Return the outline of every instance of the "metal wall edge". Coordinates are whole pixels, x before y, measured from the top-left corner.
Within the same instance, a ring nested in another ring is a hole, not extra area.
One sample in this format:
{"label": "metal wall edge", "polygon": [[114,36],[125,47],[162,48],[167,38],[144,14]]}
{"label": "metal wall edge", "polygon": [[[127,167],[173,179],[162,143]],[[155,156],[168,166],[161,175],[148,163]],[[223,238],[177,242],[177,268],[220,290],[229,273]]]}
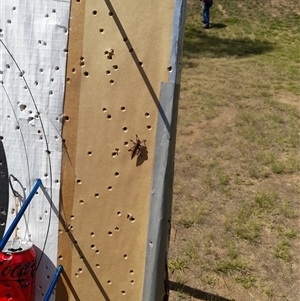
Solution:
{"label": "metal wall edge", "polygon": [[165,284],[164,282],[171,225],[172,199],[173,191],[174,168],[175,148],[178,108],[180,88],[182,47],[183,48],[184,27],[186,10],[186,0],[175,0],[172,40],[170,59],[171,70],[168,83],[162,83],[160,93],[160,107],[157,128],[155,156],[152,183],[150,209],[147,245],[145,273],[143,295],[143,301],[162,301],[165,291]]}
{"label": "metal wall edge", "polygon": [[172,198],[173,190],[174,166],[175,149],[176,127],[177,121],[178,103],[180,87],[178,84],[168,83],[162,83],[161,87],[160,102],[162,108],[170,124],[170,133],[163,120],[159,115],[156,145],[154,168],[152,183],[148,236],[147,241],[146,263],[143,296],[143,301],[161,301],[164,293],[164,277],[171,223]]}

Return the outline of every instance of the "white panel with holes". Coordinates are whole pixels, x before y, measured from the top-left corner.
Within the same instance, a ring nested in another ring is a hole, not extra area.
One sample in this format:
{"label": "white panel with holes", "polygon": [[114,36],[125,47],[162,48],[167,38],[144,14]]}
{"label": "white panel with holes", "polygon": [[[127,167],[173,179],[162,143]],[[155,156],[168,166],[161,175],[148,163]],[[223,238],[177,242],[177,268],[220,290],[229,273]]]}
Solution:
{"label": "white panel with holes", "polygon": [[[0,138],[3,143],[7,159],[8,169],[13,189],[23,198],[28,195],[34,185],[37,178],[41,179],[51,199],[47,199],[40,188],[13,235],[26,240],[31,240],[37,249],[37,261],[36,294],[35,301],[42,301],[56,270],[58,219],[57,213],[59,202],[59,197],[62,147],[61,132],[66,60],[70,1],[42,0],[1,0],[0,5]],[[14,218],[20,202],[14,196],[10,188],[8,219],[6,229]]]}

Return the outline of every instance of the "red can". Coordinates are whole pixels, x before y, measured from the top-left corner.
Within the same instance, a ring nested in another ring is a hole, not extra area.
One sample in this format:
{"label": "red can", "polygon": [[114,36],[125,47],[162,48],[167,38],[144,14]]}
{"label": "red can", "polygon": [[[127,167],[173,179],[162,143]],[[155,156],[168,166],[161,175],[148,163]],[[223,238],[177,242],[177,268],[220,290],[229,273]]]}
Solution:
{"label": "red can", "polygon": [[34,283],[36,268],[35,264],[36,260],[36,253],[31,242],[16,240],[7,243],[4,249],[0,254],[0,301],[33,301],[35,287]]}

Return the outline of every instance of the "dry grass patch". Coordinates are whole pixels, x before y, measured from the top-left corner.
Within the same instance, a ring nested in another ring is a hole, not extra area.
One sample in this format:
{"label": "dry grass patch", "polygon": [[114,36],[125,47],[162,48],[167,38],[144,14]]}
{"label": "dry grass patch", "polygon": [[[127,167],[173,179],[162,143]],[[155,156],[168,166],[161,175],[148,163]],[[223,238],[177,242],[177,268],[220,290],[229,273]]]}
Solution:
{"label": "dry grass patch", "polygon": [[178,125],[175,170],[172,237],[169,258],[173,288],[169,300],[217,300],[221,301],[238,300],[283,300],[296,301],[299,295],[299,229],[300,195],[299,176],[300,165],[299,148],[299,97],[300,93],[299,78],[299,46],[295,41],[300,40],[300,35],[295,26],[300,27],[300,18],[295,11],[297,2],[292,0],[282,5],[273,1],[265,5],[260,1],[251,0],[246,2],[221,0],[212,8],[212,23],[216,25],[209,32],[201,29],[199,2],[190,0],[188,6],[183,64],[182,85]]}

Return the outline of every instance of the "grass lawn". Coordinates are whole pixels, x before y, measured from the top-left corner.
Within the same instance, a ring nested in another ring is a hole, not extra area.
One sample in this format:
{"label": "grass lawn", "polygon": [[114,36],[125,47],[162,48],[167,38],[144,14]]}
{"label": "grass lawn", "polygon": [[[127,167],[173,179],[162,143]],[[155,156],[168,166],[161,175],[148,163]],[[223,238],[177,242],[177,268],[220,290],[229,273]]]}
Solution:
{"label": "grass lawn", "polygon": [[170,277],[170,301],[193,300],[225,301],[270,300],[299,301],[300,291],[299,237],[300,197],[299,115],[300,109],[300,6],[298,0],[272,0],[260,1],[216,0],[211,10],[212,29],[206,30],[202,28],[200,4],[198,0],[188,0],[185,33],[181,90],[177,135],[172,226],[168,266]]}

